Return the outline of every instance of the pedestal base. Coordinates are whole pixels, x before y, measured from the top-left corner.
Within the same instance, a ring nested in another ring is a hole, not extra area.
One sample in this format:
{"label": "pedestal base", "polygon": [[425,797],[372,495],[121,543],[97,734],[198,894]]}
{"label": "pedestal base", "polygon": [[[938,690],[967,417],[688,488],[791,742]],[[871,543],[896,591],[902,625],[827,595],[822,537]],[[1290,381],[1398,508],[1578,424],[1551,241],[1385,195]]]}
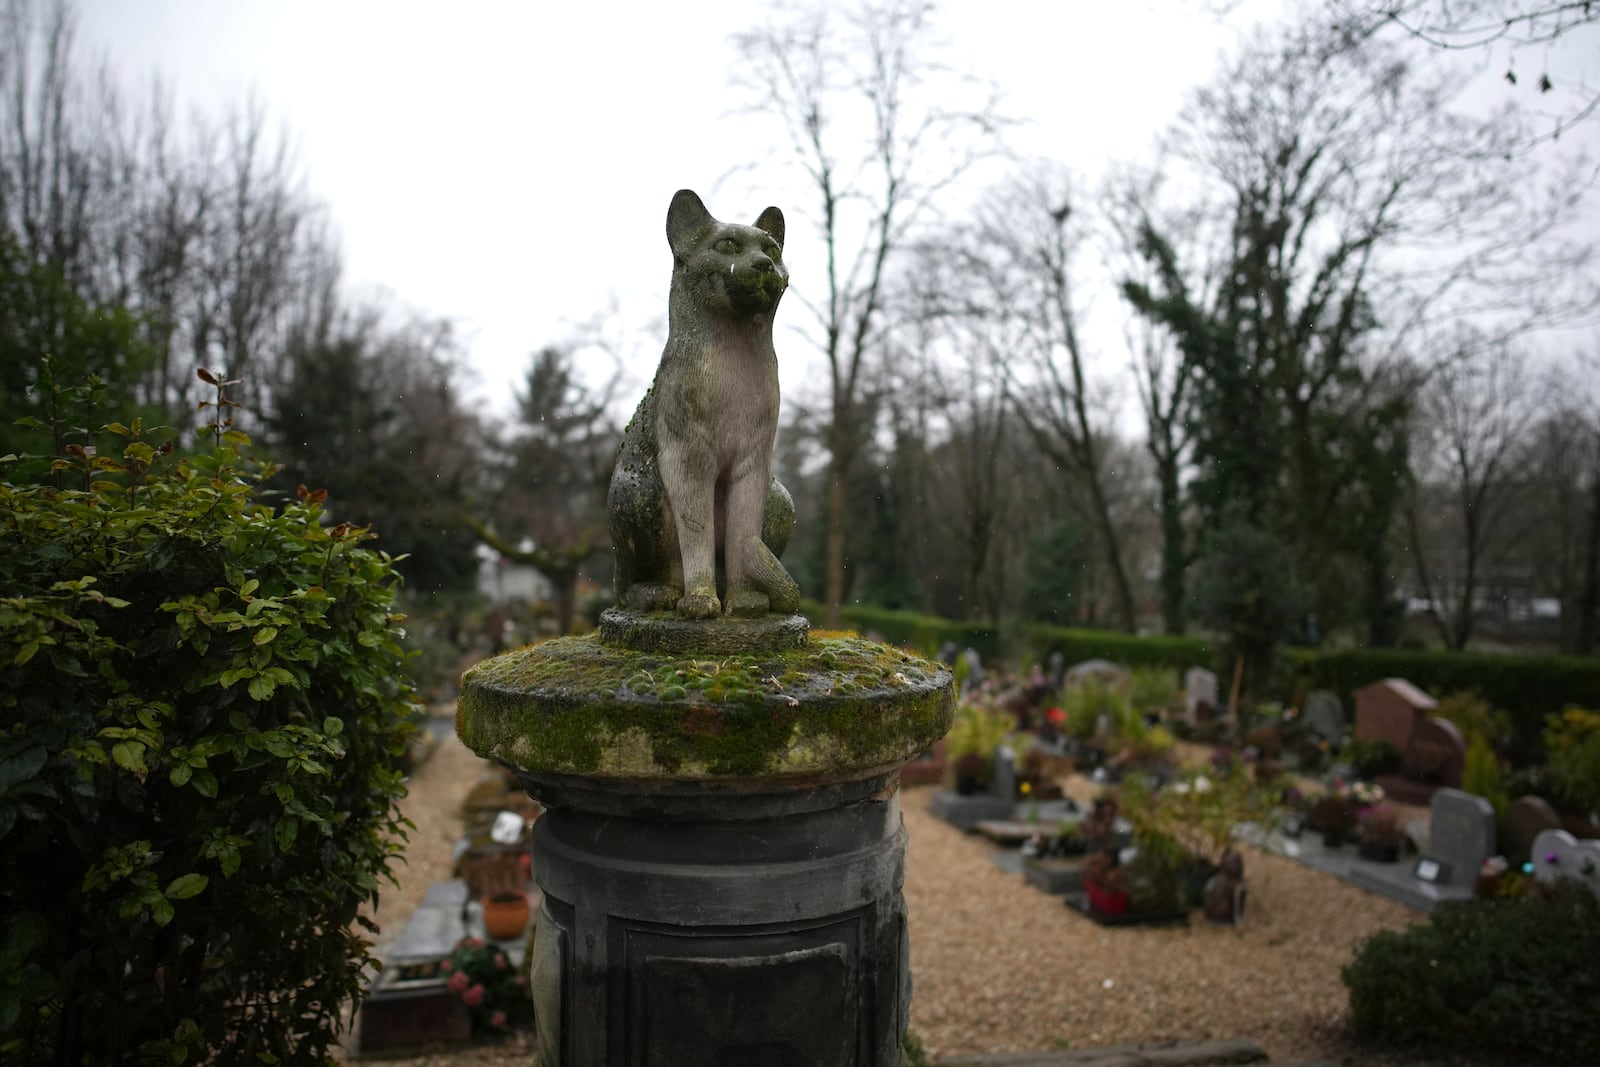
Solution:
{"label": "pedestal base", "polygon": [[822,811],[761,813],[762,800],[725,797],[731,819],[697,818],[665,822],[552,809],[535,826],[535,865],[544,895],[536,936],[533,984],[541,1065],[762,1064],[899,1067],[910,993],[902,882],[905,838],[896,794]]}

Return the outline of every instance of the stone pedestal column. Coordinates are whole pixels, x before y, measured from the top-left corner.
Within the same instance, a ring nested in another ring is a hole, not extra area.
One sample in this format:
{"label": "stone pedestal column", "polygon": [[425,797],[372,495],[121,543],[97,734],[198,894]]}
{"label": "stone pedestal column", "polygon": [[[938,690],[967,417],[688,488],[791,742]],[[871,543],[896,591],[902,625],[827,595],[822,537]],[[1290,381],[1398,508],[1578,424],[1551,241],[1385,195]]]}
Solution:
{"label": "stone pedestal column", "polygon": [[898,1067],[910,993],[903,899],[904,834],[898,803],[898,768],[946,732],[954,709],[951,676],[940,667],[854,638],[816,642],[803,648],[699,658],[617,648],[590,637],[551,641],[480,664],[464,677],[458,729],[471,748],[508,764],[547,809],[535,832],[535,872],[545,897],[538,919],[533,980],[541,1067],[613,1067],[695,1063]]}

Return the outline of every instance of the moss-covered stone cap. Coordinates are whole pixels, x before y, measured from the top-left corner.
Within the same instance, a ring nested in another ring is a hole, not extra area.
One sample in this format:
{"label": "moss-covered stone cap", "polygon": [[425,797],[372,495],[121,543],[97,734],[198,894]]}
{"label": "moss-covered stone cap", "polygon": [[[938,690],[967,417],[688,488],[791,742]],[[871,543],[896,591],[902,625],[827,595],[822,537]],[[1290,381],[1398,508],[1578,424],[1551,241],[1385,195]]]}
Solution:
{"label": "moss-covered stone cap", "polygon": [[842,780],[901,764],[944,735],[952,723],[955,699],[951,672],[891,647],[856,638],[819,639],[800,649],[709,658],[679,657],[612,647],[592,635],[554,639],[478,663],[462,677],[456,724],[459,736],[475,753],[532,773],[681,782],[771,779]]}

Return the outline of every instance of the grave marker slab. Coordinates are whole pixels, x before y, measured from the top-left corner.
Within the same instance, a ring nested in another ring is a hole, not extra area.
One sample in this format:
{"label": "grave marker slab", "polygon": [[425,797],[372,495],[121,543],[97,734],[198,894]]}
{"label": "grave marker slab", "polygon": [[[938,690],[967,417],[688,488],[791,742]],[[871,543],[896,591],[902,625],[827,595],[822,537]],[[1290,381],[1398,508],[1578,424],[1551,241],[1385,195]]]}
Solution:
{"label": "grave marker slab", "polygon": [[1200,667],[1188,669],[1184,676],[1185,701],[1185,719],[1191,724],[1195,724],[1199,721],[1198,714],[1202,704],[1215,711],[1218,697],[1217,689],[1218,681],[1214,672]]}
{"label": "grave marker slab", "polygon": [[1389,678],[1355,691],[1356,713],[1355,739],[1364,742],[1387,740],[1403,752],[1415,726],[1437,707],[1436,701],[1404,679]]}
{"label": "grave marker slab", "polygon": [[1570,880],[1587,887],[1595,896],[1600,897],[1600,842],[1591,837],[1579,839],[1563,830],[1546,830],[1533,840],[1533,876],[1547,885],[1564,880]]}
{"label": "grave marker slab", "polygon": [[1446,865],[1445,884],[1471,887],[1484,859],[1493,854],[1496,846],[1494,809],[1485,798],[1453,788],[1445,787],[1437,790],[1430,806],[1430,857]]}
{"label": "grave marker slab", "polygon": [[1103,659],[1090,659],[1075,664],[1065,674],[1064,683],[1067,688],[1074,688],[1091,679],[1098,681],[1105,685],[1125,688],[1131,685],[1131,674],[1127,668],[1119,664]]}
{"label": "grave marker slab", "polygon": [[1329,690],[1315,690],[1308,695],[1304,712],[1305,729],[1317,738],[1336,745],[1342,740],[1347,728],[1344,710],[1338,695]]}
{"label": "grave marker slab", "polygon": [[1508,805],[1503,820],[1507,860],[1514,867],[1528,861],[1534,854],[1535,841],[1543,831],[1561,829],[1561,819],[1551,805],[1541,797],[1529,795],[1517,798]]}
{"label": "grave marker slab", "polygon": [[1428,718],[1415,724],[1411,735],[1403,749],[1401,768],[1399,773],[1379,776],[1378,782],[1392,798],[1402,803],[1419,804],[1429,803],[1435,789],[1441,786],[1459,788],[1465,760],[1466,744],[1457,727],[1446,719]]}

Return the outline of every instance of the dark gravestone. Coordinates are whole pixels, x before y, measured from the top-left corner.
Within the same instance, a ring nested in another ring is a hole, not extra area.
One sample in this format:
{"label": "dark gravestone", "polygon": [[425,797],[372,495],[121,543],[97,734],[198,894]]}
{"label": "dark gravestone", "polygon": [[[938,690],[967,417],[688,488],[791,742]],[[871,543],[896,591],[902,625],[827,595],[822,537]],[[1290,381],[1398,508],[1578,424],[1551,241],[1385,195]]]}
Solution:
{"label": "dark gravestone", "polygon": [[1303,719],[1307,732],[1319,739],[1334,745],[1339,744],[1345,734],[1347,727],[1344,711],[1338,695],[1328,690],[1315,690],[1308,695]]}
{"label": "dark gravestone", "polygon": [[1528,861],[1533,853],[1534,842],[1542,832],[1562,827],[1560,817],[1550,804],[1541,797],[1529,795],[1518,798],[1508,805],[1502,820],[1503,831],[1502,836],[1506,858],[1511,865],[1518,866]]}
{"label": "dark gravestone", "polygon": [[1014,750],[1008,745],[1002,745],[997,748],[994,758],[994,766],[990,789],[991,794],[999,798],[1010,801],[1017,797],[1017,785]]}
{"label": "dark gravestone", "polygon": [[1356,707],[1354,740],[1365,742],[1385,740],[1404,752],[1414,727],[1435,709],[1436,701],[1403,679],[1392,678],[1361,688],[1354,693]]}
{"label": "dark gravestone", "polygon": [[1465,759],[1466,745],[1457,727],[1446,719],[1430,718],[1417,723],[1402,753],[1401,767],[1399,773],[1379,776],[1378,781],[1392,798],[1403,803],[1426,804],[1439,787],[1459,788]]}

